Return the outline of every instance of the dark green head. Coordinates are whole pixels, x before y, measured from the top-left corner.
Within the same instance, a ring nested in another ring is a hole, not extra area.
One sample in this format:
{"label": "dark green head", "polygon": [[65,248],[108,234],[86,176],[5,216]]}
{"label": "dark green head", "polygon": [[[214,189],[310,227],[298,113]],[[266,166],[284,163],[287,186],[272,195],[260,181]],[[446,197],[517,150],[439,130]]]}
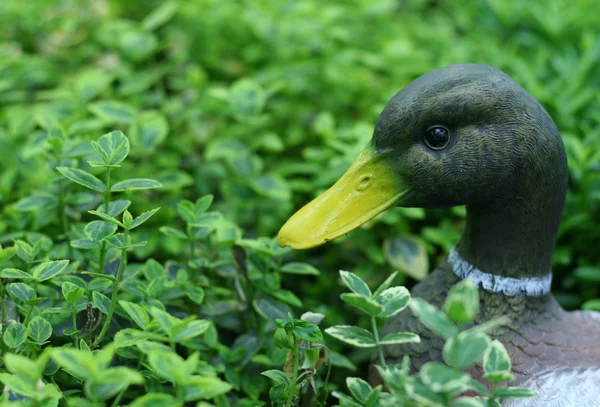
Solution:
{"label": "dark green head", "polygon": [[371,143],[359,156],[344,176],[330,189],[300,210],[284,225],[278,237],[280,244],[300,249],[316,246],[350,231],[391,206],[447,207],[467,204],[467,225],[458,249],[462,257],[481,269],[507,275],[547,275],[566,192],[567,168],[564,148],[556,126],[541,105],[520,86],[500,70],[486,65],[465,64],[450,66],[425,74],[408,85],[392,98],[379,117]]}
{"label": "dark green head", "polygon": [[410,191],[400,204],[404,206],[444,207],[464,204],[468,205],[498,200],[531,198],[542,185],[553,183],[553,197],[559,206],[563,205],[567,175],[566,159],[562,141],[552,120],[540,104],[519,85],[498,69],[485,65],[466,64],[449,66],[423,75],[404,88],[393,97],[382,112],[376,125],[372,142],[377,151],[389,151],[390,165],[394,167]]}

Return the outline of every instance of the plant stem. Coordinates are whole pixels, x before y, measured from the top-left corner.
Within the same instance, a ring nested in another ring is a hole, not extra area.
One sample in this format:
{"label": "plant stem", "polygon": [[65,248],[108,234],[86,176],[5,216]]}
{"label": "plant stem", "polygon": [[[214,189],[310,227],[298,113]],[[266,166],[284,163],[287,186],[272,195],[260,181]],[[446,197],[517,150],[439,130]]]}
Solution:
{"label": "plant stem", "polygon": [[[75,306],[73,306],[72,315],[72,321],[73,331],[77,331],[77,312],[75,308]],[[78,336],[79,336],[76,332],[73,336],[74,344],[75,348],[77,348],[78,344]]]}
{"label": "plant stem", "polygon": [[376,319],[375,317],[371,317],[371,321],[373,333],[376,343],[376,348],[379,358],[381,367],[385,367],[386,365],[385,358],[384,358],[382,345],[380,343]]}
{"label": "plant stem", "polygon": [[295,394],[296,390],[296,383],[298,376],[299,355],[296,336],[294,334],[294,341],[295,345],[293,351],[294,355],[293,376],[291,382],[291,387],[288,394],[288,398],[286,403],[286,407],[291,407],[292,405],[293,398]]}
{"label": "plant stem", "polygon": [[[104,213],[108,214],[109,212],[110,197],[111,179],[111,168],[107,168],[105,184],[106,188],[104,196]],[[100,253],[98,269],[98,273],[103,274],[105,269],[105,257],[107,249],[107,245],[106,241],[103,241],[101,246]]]}
{"label": "plant stem", "polygon": [[[111,302],[107,316],[100,333],[96,339],[94,344],[94,348],[98,346],[108,330],[116,305],[118,299],[118,295],[119,285],[125,265],[127,258],[126,253],[126,249],[121,249],[120,261],[117,273],[115,282],[113,284],[113,290],[111,298]],[[126,229],[125,233],[125,237],[127,240],[128,232]]]}
{"label": "plant stem", "polygon": [[[6,293],[4,285],[4,281],[0,280],[0,287],[1,293],[0,297],[1,303],[1,314],[2,320],[1,324],[2,330],[2,337],[3,338],[5,333],[7,328],[7,323],[6,300]],[[4,340],[2,340],[1,355],[3,359],[6,351],[6,346]]]}
{"label": "plant stem", "polygon": [[58,181],[59,190],[59,194],[58,199],[59,199],[58,210],[59,211],[58,215],[61,229],[65,237],[67,244],[68,255],[71,260],[73,257],[72,252],[72,248],[70,244],[69,227],[65,207],[65,201],[63,181],[62,179]]}

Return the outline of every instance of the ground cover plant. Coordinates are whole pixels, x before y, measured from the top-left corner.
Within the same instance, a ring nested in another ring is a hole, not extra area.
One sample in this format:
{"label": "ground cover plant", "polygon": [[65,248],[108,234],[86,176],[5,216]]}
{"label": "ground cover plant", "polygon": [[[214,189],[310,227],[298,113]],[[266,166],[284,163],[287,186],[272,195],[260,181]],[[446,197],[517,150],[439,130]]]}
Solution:
{"label": "ground cover plant", "polygon": [[[569,193],[554,260],[553,293],[566,309],[599,309],[600,257],[593,243],[600,241],[596,223],[600,209],[600,30],[596,23],[600,3],[562,0],[534,2],[482,0],[477,2],[394,0],[315,1],[231,1],[5,0],[0,7],[0,253],[3,405],[60,406],[294,405],[307,399],[315,405],[412,405],[417,386],[427,394],[416,402],[450,406],[453,394],[468,382],[460,364],[450,374],[438,365],[410,377],[402,365],[385,371],[399,387],[369,388],[365,382],[370,357],[386,338],[373,339],[370,347],[356,347],[339,340],[339,325],[377,332],[382,304],[365,291],[343,294],[349,270],[369,287],[411,287],[448,253],[462,230],[465,209],[437,210],[395,208],[348,236],[307,253],[278,248],[273,238],[291,212],[333,183],[367,142],[379,112],[396,91],[422,73],[453,63],[476,62],[494,65],[508,73],[544,104],[560,128],[569,158]],[[485,345],[476,359],[494,379],[506,379],[507,363],[501,348],[478,333],[477,340]],[[488,400],[463,399],[452,405],[484,405],[498,397],[479,389]],[[446,374],[454,378],[455,389],[434,380]],[[469,335],[452,331],[449,341]],[[387,340],[417,340],[408,334]],[[456,322],[449,306],[442,315]],[[465,310],[476,302],[462,298]],[[411,309],[428,306],[412,301]],[[355,305],[368,312],[349,312]]]}

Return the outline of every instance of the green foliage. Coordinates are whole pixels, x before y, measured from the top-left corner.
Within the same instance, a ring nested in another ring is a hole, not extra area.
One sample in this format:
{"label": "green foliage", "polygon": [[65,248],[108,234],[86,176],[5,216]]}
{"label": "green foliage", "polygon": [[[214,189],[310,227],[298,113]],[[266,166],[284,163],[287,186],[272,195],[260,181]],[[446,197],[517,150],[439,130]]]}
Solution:
{"label": "green foliage", "polygon": [[[469,286],[457,287],[441,311],[410,297],[403,287],[392,287],[393,280],[409,287],[426,274],[456,242],[464,225],[465,208],[445,210],[394,208],[348,236],[303,254],[280,249],[272,237],[291,213],[337,180],[369,138],[379,113],[392,94],[420,74],[451,63],[476,62],[492,64],[506,71],[542,102],[560,127],[569,157],[569,193],[553,266],[555,295],[564,307],[600,310],[599,272],[600,254],[590,243],[600,241],[596,221],[600,199],[599,79],[597,2],[560,0],[532,5],[517,1],[437,2],[382,0],[331,1],[119,1],[5,0],[0,8],[0,221],[0,292],[2,336],[0,379],[6,387],[0,403],[18,406],[104,406],[263,405],[269,403],[294,403],[314,391],[317,404],[330,404],[332,390],[344,405],[372,405],[391,396],[364,383],[371,349],[416,340],[410,332],[377,338],[375,326],[407,306],[447,340],[443,356],[451,371],[434,364],[410,380],[405,366],[388,367],[384,374],[417,397],[431,397],[431,385],[443,393],[464,386],[462,372],[487,357],[488,362],[503,360],[486,335],[493,325],[464,330],[478,310]],[[509,374],[496,361],[486,374],[490,382],[504,383]],[[355,273],[340,276],[351,290],[340,299],[341,287],[335,270],[352,269]],[[520,390],[497,388],[496,397],[518,395]],[[475,399],[459,398],[452,405],[478,405]],[[327,326],[325,338],[320,338],[318,324]],[[363,378],[345,380],[349,370]],[[365,352],[349,350],[358,343]],[[182,368],[171,373],[171,362]],[[347,387],[353,398],[339,392]]]}

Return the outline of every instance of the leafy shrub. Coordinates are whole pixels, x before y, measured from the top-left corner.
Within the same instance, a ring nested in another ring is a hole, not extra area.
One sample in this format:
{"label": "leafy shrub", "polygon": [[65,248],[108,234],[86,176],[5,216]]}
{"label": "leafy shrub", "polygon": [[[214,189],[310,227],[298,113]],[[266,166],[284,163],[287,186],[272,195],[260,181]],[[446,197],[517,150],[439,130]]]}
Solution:
{"label": "leafy shrub", "polygon": [[[4,368],[0,380],[11,390],[2,396],[16,405],[94,405],[181,405],[185,400],[220,405],[258,405],[280,390],[259,373],[284,367],[290,349],[275,346],[284,338],[312,321],[293,318],[306,310],[325,315],[323,325],[371,326],[371,315],[347,315],[340,299],[340,285],[334,270],[351,269],[371,286],[380,285],[395,268],[403,271],[396,279],[409,288],[454,245],[463,226],[464,208],[425,211],[418,208],[395,208],[343,239],[303,254],[278,248],[272,238],[291,212],[335,181],[370,137],[375,119],[391,95],[418,75],[449,63],[482,62],[504,69],[545,105],[561,130],[569,157],[570,189],[554,262],[554,292],[565,307],[600,309],[598,285],[600,257],[589,243],[600,240],[596,222],[600,200],[599,53],[598,2],[560,0],[536,3],[487,0],[481,2],[368,0],[323,2],[308,0],[290,2],[198,0],[190,1],[49,0],[5,1],[0,8],[0,223],[0,261]],[[313,371],[300,379],[315,380],[316,399],[323,404],[330,391],[344,389],[348,369],[364,377],[371,350],[350,348],[325,335],[328,353],[315,359],[314,349],[324,349],[320,340],[299,345],[310,361],[332,368],[326,387]],[[351,295],[342,299],[366,302]]]}

